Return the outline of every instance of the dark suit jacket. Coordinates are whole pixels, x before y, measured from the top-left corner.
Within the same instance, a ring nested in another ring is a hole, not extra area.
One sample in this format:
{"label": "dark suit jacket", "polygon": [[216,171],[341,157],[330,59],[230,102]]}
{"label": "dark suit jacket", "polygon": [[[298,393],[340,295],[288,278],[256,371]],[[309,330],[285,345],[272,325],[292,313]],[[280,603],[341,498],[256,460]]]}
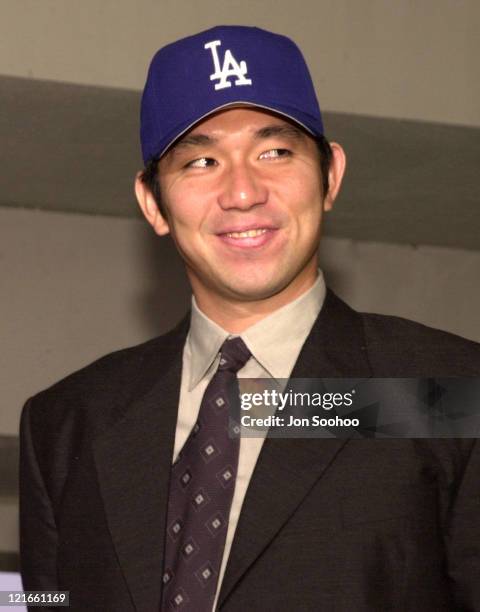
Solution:
{"label": "dark suit jacket", "polygon": [[[226,612],[261,611],[409,611],[480,610],[480,453],[474,440],[266,439],[248,490],[221,590],[220,609]],[[21,565],[25,589],[70,589],[72,610],[133,611],[152,612],[159,609],[168,484],[176,423],[183,346],[188,329],[188,316],[173,331],[142,345],[110,354],[27,401],[21,421]],[[321,312],[304,345],[292,375],[296,377],[357,377],[480,376],[480,346],[458,337],[394,317],[358,314],[329,292]]]}

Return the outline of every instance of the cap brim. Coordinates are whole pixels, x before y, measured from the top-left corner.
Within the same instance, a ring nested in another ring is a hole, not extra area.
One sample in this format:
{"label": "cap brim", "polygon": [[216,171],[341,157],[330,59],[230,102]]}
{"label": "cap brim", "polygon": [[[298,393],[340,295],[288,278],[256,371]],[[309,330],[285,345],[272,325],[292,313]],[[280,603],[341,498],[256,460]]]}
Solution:
{"label": "cap brim", "polygon": [[294,114],[284,109],[280,109],[276,107],[260,104],[249,101],[245,101],[239,100],[215,107],[210,110],[199,117],[190,120],[176,129],[175,135],[168,140],[167,144],[163,145],[159,154],[155,156],[159,159],[185,134],[196,125],[208,117],[218,112],[228,108],[243,107],[248,107],[259,108],[284,117],[299,125],[313,136],[320,135],[297,116],[298,112]]}

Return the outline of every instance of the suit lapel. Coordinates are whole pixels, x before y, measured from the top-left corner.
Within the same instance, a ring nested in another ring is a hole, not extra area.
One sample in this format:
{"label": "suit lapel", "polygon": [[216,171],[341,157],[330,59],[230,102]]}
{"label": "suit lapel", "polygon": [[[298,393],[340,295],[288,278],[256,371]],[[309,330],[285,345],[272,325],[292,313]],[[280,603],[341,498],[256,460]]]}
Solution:
{"label": "suit lapel", "polygon": [[[347,439],[283,439],[267,438],[264,444],[247,491],[226,570],[219,601],[223,603],[243,575],[261,554],[294,513],[304,498],[329,466],[346,443]],[[328,290],[323,307],[301,351],[290,378],[333,378],[338,377],[367,378],[372,375],[367,359],[361,315],[352,310]]]}
{"label": "suit lapel", "polygon": [[155,609],[160,599],[164,541],[170,471],[176,424],[182,364],[182,351],[188,327],[188,315],[175,330],[166,336],[165,343],[159,346],[158,352],[145,367],[147,371],[142,385],[144,389],[109,431],[94,440],[94,454],[100,488],[109,527],[118,558],[134,603],[138,609]]}

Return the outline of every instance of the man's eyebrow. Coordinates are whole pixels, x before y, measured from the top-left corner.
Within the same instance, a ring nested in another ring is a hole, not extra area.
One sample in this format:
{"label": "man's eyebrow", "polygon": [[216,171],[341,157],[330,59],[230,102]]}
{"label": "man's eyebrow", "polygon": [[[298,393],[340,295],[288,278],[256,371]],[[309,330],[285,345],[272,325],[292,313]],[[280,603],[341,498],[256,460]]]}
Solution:
{"label": "man's eyebrow", "polygon": [[263,139],[277,136],[297,140],[303,140],[305,137],[305,133],[301,129],[296,127],[292,125],[276,125],[266,126],[256,131],[255,136],[256,139]]}
{"label": "man's eyebrow", "polygon": [[218,140],[206,134],[197,133],[199,134],[193,134],[187,135],[182,138],[176,142],[172,149],[172,153],[176,150],[184,147],[208,145],[215,143]]}

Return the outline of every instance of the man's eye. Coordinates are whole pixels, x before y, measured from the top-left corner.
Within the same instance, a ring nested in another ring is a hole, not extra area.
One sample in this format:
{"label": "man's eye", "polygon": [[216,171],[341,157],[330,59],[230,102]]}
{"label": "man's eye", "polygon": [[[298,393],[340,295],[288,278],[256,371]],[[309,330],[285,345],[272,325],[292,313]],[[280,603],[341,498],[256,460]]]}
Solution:
{"label": "man's eye", "polygon": [[261,159],[268,158],[276,158],[287,157],[291,155],[291,152],[287,149],[280,148],[276,148],[264,152],[260,156]]}
{"label": "man's eye", "polygon": [[187,169],[188,168],[204,168],[212,166],[216,164],[216,162],[213,158],[209,158],[203,157],[194,160],[186,164]]}

